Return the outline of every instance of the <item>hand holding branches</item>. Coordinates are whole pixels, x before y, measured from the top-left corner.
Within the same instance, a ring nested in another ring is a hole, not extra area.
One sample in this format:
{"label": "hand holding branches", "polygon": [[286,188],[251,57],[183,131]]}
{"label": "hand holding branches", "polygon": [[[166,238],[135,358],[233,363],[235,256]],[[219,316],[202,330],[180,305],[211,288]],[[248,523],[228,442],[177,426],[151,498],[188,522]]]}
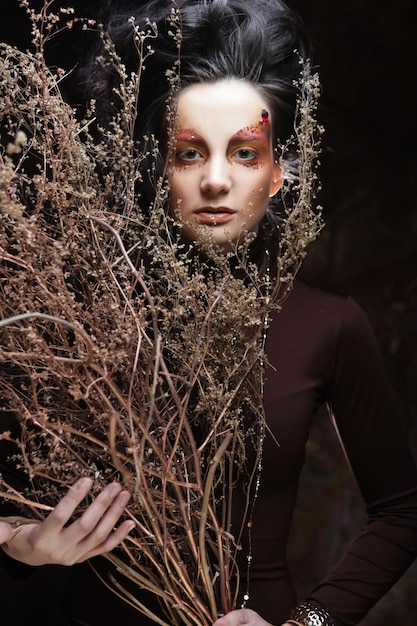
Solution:
{"label": "hand holding branches", "polygon": [[124,521],[116,530],[115,527],[129,500],[129,493],[123,490],[120,484],[115,483],[107,486],[77,520],[68,524],[75,514],[78,506],[86,496],[92,485],[92,481],[84,477],[73,486],[43,522],[23,523],[10,533],[2,547],[5,552],[14,559],[30,565],[57,564],[72,565],[112,550],[124,540],[135,524],[131,521]]}

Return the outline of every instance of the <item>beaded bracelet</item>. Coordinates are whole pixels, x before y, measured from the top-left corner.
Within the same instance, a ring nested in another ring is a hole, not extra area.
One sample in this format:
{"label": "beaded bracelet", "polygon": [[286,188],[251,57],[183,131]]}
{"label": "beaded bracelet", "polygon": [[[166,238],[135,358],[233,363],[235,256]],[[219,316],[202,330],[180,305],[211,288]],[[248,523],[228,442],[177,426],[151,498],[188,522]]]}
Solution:
{"label": "beaded bracelet", "polygon": [[321,606],[308,602],[303,602],[291,611],[290,617],[286,622],[294,624],[297,626],[335,626],[334,621],[328,612]]}

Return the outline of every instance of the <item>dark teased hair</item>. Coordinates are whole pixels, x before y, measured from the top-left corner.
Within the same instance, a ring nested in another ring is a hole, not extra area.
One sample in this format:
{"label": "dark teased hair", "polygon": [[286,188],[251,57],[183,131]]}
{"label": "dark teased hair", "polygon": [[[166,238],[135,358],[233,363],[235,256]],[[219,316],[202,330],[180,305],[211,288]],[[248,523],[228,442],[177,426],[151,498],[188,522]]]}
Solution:
{"label": "dark teased hair", "polygon": [[[123,10],[109,16],[105,27],[129,73],[138,70],[138,53],[134,41],[134,33],[129,17],[133,17],[140,30],[151,31],[150,23],[156,23],[158,36],[149,42],[155,52],[146,59],[146,67],[141,79],[136,136],[138,140],[154,136],[163,140],[162,133],[165,128],[167,102],[172,94],[172,85],[167,75],[180,57],[179,79],[177,85],[180,89],[197,83],[231,79],[246,80],[260,90],[272,113],[272,139],[276,145],[284,143],[292,134],[298,90],[294,83],[300,76],[300,59],[310,58],[309,42],[299,16],[281,0],[158,0],[142,1],[128,3]],[[98,104],[98,120],[105,126],[112,117],[116,105],[114,91],[118,77],[93,60],[89,73],[89,92]],[[261,226],[258,245],[266,246],[266,239],[275,238],[279,216],[279,207],[271,205]],[[172,24],[168,17],[175,6],[180,14],[181,45],[179,51],[172,35]],[[144,178],[141,190],[141,198],[148,206],[152,201],[153,182]],[[156,174],[161,176],[163,164],[159,163]],[[153,152],[149,144],[143,148],[149,155]],[[144,172],[150,166],[144,161]]]}

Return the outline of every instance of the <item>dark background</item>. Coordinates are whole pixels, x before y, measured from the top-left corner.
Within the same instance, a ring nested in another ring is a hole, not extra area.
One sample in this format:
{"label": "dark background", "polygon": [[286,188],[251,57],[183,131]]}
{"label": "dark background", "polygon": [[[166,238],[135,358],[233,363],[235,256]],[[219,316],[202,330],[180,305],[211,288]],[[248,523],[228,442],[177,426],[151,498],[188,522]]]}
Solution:
{"label": "dark background", "polygon": [[[323,88],[319,117],[326,130],[320,171],[323,188],[318,201],[323,205],[327,226],[316,243],[312,245],[302,273],[322,286],[354,296],[367,312],[381,347],[390,379],[397,393],[410,434],[410,442],[417,456],[417,164],[415,149],[417,139],[416,22],[413,11],[415,0],[398,0],[382,3],[377,0],[288,0],[289,4],[297,9],[307,24],[315,45],[315,62],[320,72]],[[318,416],[309,445],[290,550],[290,558],[301,597],[322,578],[364,521],[360,500],[327,415]],[[362,626],[414,626],[417,622],[417,567],[417,563],[367,617]],[[1,0],[0,38],[24,48],[29,44],[29,34],[24,14],[17,6],[17,0]],[[50,61],[69,69],[82,51],[82,39],[76,30],[51,43],[48,53]],[[67,2],[78,9],[81,15],[93,15],[101,0]]]}

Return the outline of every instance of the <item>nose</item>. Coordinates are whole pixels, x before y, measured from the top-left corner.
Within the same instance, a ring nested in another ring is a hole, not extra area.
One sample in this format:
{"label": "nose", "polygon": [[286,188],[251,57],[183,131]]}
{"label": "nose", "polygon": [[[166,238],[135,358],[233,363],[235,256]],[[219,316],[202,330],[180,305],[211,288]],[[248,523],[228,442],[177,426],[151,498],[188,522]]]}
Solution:
{"label": "nose", "polygon": [[213,196],[221,194],[225,194],[229,192],[232,186],[231,173],[230,169],[231,165],[226,158],[218,156],[213,156],[204,164],[201,180],[201,190],[202,192]]}

